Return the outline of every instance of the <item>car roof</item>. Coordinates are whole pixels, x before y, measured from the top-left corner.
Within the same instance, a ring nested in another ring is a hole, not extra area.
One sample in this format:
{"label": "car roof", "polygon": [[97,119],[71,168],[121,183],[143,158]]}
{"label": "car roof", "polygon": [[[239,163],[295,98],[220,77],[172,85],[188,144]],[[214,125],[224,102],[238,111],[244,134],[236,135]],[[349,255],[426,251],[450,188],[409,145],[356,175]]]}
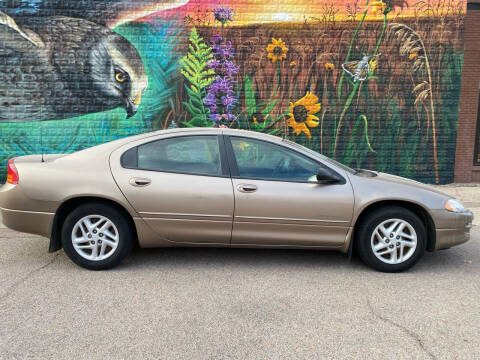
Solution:
{"label": "car roof", "polygon": [[136,140],[140,140],[146,138],[154,136],[171,134],[180,133],[195,133],[222,134],[234,136],[244,136],[254,138],[263,139],[269,141],[277,142],[281,142],[282,138],[275,136],[267,134],[247,130],[224,128],[214,128],[197,127],[193,128],[180,128],[160,130],[142,134],[129,137],[122,139],[126,143]]}

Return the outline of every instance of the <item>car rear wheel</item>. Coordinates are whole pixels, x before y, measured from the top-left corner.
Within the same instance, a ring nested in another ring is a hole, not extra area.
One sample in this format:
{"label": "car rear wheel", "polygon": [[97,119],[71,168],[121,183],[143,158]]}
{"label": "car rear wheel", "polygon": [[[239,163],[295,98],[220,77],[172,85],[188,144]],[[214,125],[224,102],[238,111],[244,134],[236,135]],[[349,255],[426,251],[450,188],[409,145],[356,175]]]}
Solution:
{"label": "car rear wheel", "polygon": [[367,216],[360,225],[356,234],[356,239],[359,255],[363,262],[375,269],[385,272],[398,272],[403,271],[411,267],[421,258],[424,253],[426,245],[426,232],[423,224],[416,214],[407,209],[400,207],[384,207],[376,210]]}
{"label": "car rear wheel", "polygon": [[103,270],[111,268],[119,264],[131,251],[133,244],[133,238],[132,231],[127,220],[123,214],[113,207],[100,203],[88,203],[80,206],[73,210],[67,217],[62,228],[62,241],[63,247],[70,259],[78,265],[91,270]]}

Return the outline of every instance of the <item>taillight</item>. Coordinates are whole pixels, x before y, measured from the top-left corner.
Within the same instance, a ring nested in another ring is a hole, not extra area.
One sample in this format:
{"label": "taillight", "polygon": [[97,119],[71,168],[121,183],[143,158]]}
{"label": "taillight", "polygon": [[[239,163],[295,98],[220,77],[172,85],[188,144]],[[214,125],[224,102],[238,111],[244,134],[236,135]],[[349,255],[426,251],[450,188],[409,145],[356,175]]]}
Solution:
{"label": "taillight", "polygon": [[14,163],[14,159],[16,158],[13,158],[9,160],[7,164],[7,183],[14,184],[18,184],[19,178],[18,172],[16,167]]}

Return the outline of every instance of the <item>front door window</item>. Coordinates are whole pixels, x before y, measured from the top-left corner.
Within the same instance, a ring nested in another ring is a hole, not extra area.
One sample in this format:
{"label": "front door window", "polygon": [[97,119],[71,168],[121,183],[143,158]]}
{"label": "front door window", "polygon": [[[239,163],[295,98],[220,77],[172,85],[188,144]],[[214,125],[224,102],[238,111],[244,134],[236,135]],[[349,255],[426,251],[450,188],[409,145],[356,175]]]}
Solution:
{"label": "front door window", "polygon": [[299,153],[281,146],[263,141],[248,138],[238,137],[230,137],[238,169],[239,177],[247,179],[275,180],[297,182],[316,182],[315,176],[321,165],[315,161]]}

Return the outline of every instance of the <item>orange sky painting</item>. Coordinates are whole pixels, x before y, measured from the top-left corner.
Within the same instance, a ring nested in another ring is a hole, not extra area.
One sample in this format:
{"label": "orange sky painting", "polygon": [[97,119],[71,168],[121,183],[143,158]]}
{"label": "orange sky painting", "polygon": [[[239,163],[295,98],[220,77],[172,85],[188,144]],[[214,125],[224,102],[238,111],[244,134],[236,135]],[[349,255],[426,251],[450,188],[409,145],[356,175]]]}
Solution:
{"label": "orange sky painting", "polygon": [[[254,23],[285,22],[295,22],[314,21],[314,18],[322,18],[325,5],[333,5],[338,11],[336,16],[336,20],[344,20],[348,18],[347,5],[353,6],[355,0],[329,0],[325,1],[311,0],[228,0],[223,1],[207,0],[190,0],[187,4],[182,6],[159,13],[152,14],[151,17],[163,16],[168,17],[174,15],[182,17],[188,15],[195,17],[197,13],[205,14],[205,11],[213,9],[220,4],[232,7],[236,10],[235,24],[241,25],[245,24]],[[398,8],[389,16],[413,16],[415,11],[415,4],[420,0],[406,0],[405,3],[409,5],[402,9]],[[463,7],[464,1],[452,0],[430,0],[432,4],[441,3],[446,4],[450,1],[453,6],[457,6]],[[357,20],[365,9],[366,0],[358,0],[358,9]],[[376,14],[372,11],[368,12],[367,20],[381,20],[381,13]],[[370,0],[370,4],[376,0]]]}

